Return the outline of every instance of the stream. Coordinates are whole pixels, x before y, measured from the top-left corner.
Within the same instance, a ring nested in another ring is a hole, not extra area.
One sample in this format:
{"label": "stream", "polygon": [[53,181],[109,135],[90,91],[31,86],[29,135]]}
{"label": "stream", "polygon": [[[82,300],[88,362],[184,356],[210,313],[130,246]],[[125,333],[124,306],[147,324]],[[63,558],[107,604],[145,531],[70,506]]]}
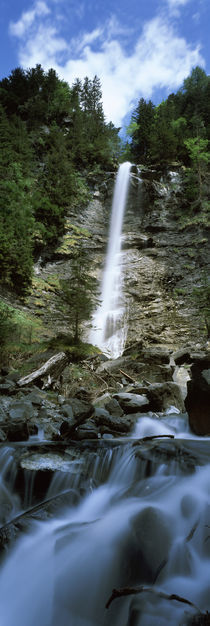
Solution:
{"label": "stream", "polygon": [[[66,489],[72,489],[79,497],[63,504],[54,512],[42,519],[34,519],[7,550],[1,561],[0,587],[1,626],[96,626],[156,626],[192,624],[195,613],[210,611],[210,483],[209,438],[197,438],[189,432],[187,417],[172,410],[160,420],[146,415],[140,418],[130,439],[100,441],[78,450],[68,451],[62,471],[53,472],[46,497],[51,497]],[[12,518],[23,510],[15,486],[15,473],[14,448],[12,444],[0,448],[0,493],[2,522]],[[106,608],[113,589],[132,589],[141,587],[140,593],[119,596]],[[172,593],[186,601],[171,599]]]}

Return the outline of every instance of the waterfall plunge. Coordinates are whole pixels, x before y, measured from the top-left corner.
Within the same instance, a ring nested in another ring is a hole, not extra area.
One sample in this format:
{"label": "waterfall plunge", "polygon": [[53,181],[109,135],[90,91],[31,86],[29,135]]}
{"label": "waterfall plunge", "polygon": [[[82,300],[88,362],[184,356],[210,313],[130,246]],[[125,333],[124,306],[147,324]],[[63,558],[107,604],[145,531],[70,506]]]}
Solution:
{"label": "waterfall plunge", "polygon": [[119,168],[115,185],[112,207],[108,246],[102,284],[101,304],[95,314],[93,320],[93,329],[91,333],[90,341],[111,357],[116,358],[122,353],[125,342],[127,330],[125,316],[125,309],[122,302],[122,277],[120,263],[121,235],[125,208],[128,192],[131,163],[125,161]]}

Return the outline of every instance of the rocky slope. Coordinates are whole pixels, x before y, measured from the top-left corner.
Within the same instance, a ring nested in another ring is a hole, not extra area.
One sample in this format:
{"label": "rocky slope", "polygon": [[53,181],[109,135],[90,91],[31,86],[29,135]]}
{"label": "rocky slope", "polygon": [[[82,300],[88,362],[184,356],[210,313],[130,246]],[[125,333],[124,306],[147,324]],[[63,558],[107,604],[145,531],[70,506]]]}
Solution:
{"label": "rocky slope", "polygon": [[[139,341],[145,345],[162,344],[174,350],[189,343],[205,343],[207,338],[206,329],[203,315],[192,296],[193,287],[200,285],[204,274],[209,272],[209,232],[206,226],[193,225],[183,229],[180,217],[180,210],[182,203],[182,172],[178,166],[163,176],[157,171],[144,170],[140,175],[134,166],[132,171],[130,191],[124,220],[122,252],[121,258],[124,280],[124,298],[126,305],[128,324],[127,346]],[[71,279],[71,258],[74,247],[81,238],[89,251],[94,275],[101,279],[107,242],[109,222],[115,173],[106,174],[105,180],[96,179],[91,201],[80,212],[73,210],[69,213],[66,223],[66,231],[62,244],[46,259],[40,259],[36,265],[32,291],[25,304],[24,308],[42,321],[46,336],[69,331],[67,316],[62,307],[59,292],[59,278]]]}
{"label": "rocky slope", "polygon": [[[181,204],[181,193],[182,173],[178,170],[161,177],[159,171],[144,171],[141,181],[134,172],[131,178],[131,187],[124,221],[122,262],[124,278],[124,297],[126,304],[128,320],[128,344],[141,340],[146,345],[156,343],[166,345],[174,349],[189,342],[206,342],[206,331],[203,316],[191,296],[193,287],[201,284],[202,273],[209,271],[209,233],[205,227],[190,227],[183,229],[177,215]],[[68,216],[66,233],[63,244],[55,252],[51,261],[37,266],[33,292],[27,304],[43,321],[44,325],[53,327],[56,332],[67,330],[68,325],[64,313],[60,310],[58,285],[60,277],[68,278],[71,274],[71,259],[76,227],[87,229],[91,235],[85,241],[92,258],[93,273],[101,278],[104,258],[107,242],[108,226],[110,214],[114,175],[109,175],[106,181],[95,185],[95,191],[89,205],[79,213],[73,212]]]}

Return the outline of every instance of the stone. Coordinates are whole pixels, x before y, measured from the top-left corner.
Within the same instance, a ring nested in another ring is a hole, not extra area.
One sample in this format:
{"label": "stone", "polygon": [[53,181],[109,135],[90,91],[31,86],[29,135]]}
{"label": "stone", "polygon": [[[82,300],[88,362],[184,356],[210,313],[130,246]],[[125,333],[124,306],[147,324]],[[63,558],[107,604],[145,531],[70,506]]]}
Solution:
{"label": "stone", "polygon": [[119,417],[109,415],[109,413],[104,411],[103,414],[94,414],[94,421],[99,429],[99,430],[102,435],[107,432],[113,434],[125,434],[131,432],[135,421],[135,416],[131,415],[128,416],[126,415]]}
{"label": "stone", "polygon": [[122,416],[124,412],[123,411],[119,403],[116,399],[117,398],[111,398],[105,405],[105,409],[107,410],[110,415],[114,416],[118,416],[118,417]]}
{"label": "stone", "polygon": [[96,427],[96,425],[93,420],[89,420],[88,423],[85,423],[81,426],[77,428],[76,434],[76,438],[77,440],[94,439],[98,439],[98,430]]}
{"label": "stone", "polygon": [[93,404],[94,407],[97,408],[104,408],[107,403],[111,400],[111,395],[107,392],[101,396],[98,397]]}
{"label": "stone", "polygon": [[28,440],[29,432],[27,421],[19,420],[17,421],[15,420],[7,424],[7,437],[8,441],[14,442],[17,441],[26,441]]}
{"label": "stone", "polygon": [[121,407],[125,413],[134,413],[144,411],[148,409],[149,407],[149,401],[146,395],[141,395],[133,393],[125,393],[121,392],[123,393],[114,394],[114,398],[118,401]]}
{"label": "stone", "polygon": [[10,394],[14,393],[16,386],[14,382],[12,381],[7,381],[9,382],[1,383],[0,386],[0,394],[4,395],[9,394]]}
{"label": "stone", "polygon": [[[75,419],[80,418],[78,419],[82,418],[86,419],[90,417],[94,412],[94,408],[92,404],[88,402],[80,400],[76,398],[67,398],[66,401],[65,408],[66,410],[68,406],[72,411]],[[62,409],[63,411],[63,406]]]}
{"label": "stone", "polygon": [[173,355],[172,355],[176,365],[182,365],[186,363],[191,363],[190,350],[189,348],[183,348],[173,353]]}
{"label": "stone", "polygon": [[73,418],[74,416],[72,406],[66,404],[61,407],[61,413],[64,417],[69,418]]}
{"label": "stone", "polygon": [[171,406],[176,407],[181,412],[185,412],[184,402],[182,396],[180,388],[175,382],[168,382],[162,383],[155,383],[148,386],[146,390],[147,397],[149,401],[149,410],[156,412],[163,412]]}
{"label": "stone", "polygon": [[131,586],[136,584],[147,583],[152,584],[159,569],[167,560],[172,541],[172,536],[171,527],[172,521],[170,516],[164,513],[159,509],[152,506],[148,506],[131,518],[129,532],[122,547],[122,560],[120,570],[120,586]]}
{"label": "stone", "polygon": [[9,415],[12,420],[24,420],[29,419],[35,416],[36,415],[36,411],[33,407],[31,402],[19,400],[12,404],[9,411]]}
{"label": "stone", "polygon": [[209,379],[210,375],[210,355],[196,355],[191,368],[191,379],[187,384],[187,395],[185,401],[185,406],[189,416],[189,423],[192,430],[196,435],[210,435],[210,383]]}
{"label": "stone", "polygon": [[46,397],[46,394],[43,392],[31,391],[31,393],[27,394],[26,399],[36,406],[41,406],[43,402],[43,401]]}

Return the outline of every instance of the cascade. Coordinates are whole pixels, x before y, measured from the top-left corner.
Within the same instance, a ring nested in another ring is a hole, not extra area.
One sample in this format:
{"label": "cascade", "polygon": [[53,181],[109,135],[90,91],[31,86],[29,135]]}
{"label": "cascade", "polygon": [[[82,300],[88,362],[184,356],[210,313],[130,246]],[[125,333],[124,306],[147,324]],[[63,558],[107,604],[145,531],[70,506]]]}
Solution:
{"label": "cascade", "polygon": [[108,244],[105,265],[102,282],[101,299],[101,303],[93,318],[93,330],[90,337],[91,343],[95,344],[111,357],[116,358],[122,353],[126,337],[126,326],[125,311],[122,299],[122,275],[120,261],[121,239],[122,226],[128,191],[131,163],[125,161],[119,168],[115,185],[112,205]]}
{"label": "cascade", "polygon": [[[209,530],[210,526],[209,439],[202,440],[190,434],[186,416],[171,413],[163,416],[162,420],[142,415],[130,440],[111,443],[98,442],[98,450],[85,448],[82,464],[82,454],[73,460],[69,472],[63,471],[58,479],[55,475],[49,490],[49,496],[70,486],[79,492],[77,501],[61,507],[52,518],[31,522],[31,530],[17,540],[14,546],[8,550],[0,571],[0,601],[2,626],[94,626],[189,626],[200,622],[193,619],[200,609],[203,613],[210,610],[210,590],[209,583],[210,551]],[[112,602],[109,608],[105,608],[113,589],[141,587],[145,586],[141,593],[122,596]],[[9,451],[0,450],[0,471],[3,478],[12,457],[12,446]],[[174,435],[174,440],[159,439],[159,443],[139,441],[139,437],[160,434]],[[84,468],[90,467],[91,483],[83,496]],[[182,433],[177,432],[182,423]],[[15,497],[11,490],[10,499]],[[179,602],[178,597],[187,600]]]}

